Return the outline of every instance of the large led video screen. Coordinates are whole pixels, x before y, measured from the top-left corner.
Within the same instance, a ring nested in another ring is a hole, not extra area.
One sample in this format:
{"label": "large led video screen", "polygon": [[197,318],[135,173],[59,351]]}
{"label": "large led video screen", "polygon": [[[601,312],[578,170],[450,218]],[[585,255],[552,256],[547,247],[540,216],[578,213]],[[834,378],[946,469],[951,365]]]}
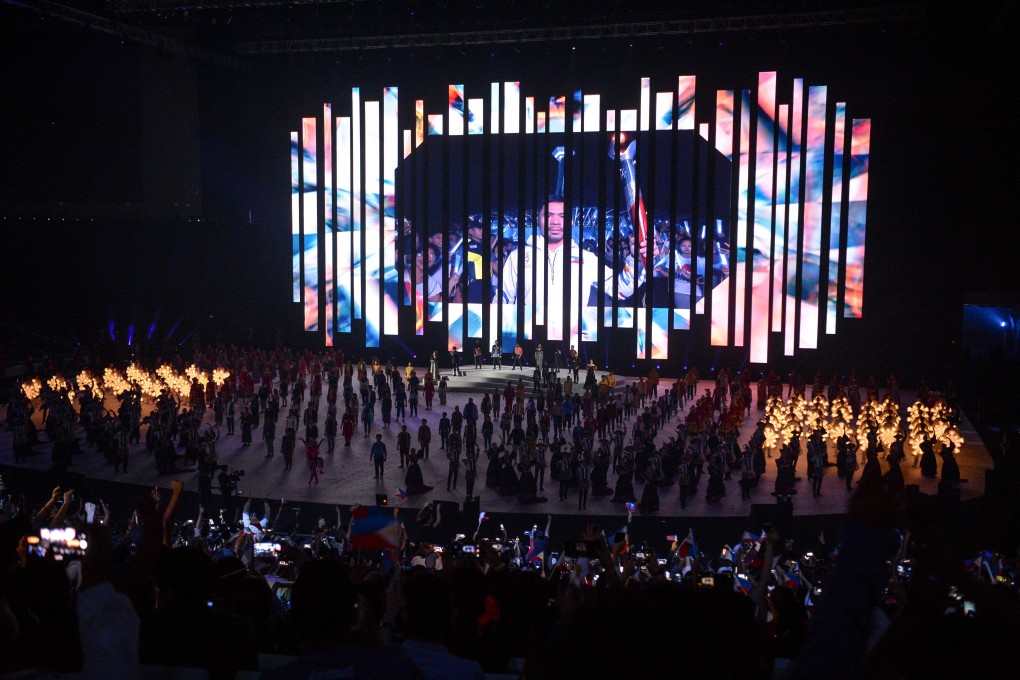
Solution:
{"label": "large led video screen", "polygon": [[818,346],[819,333],[836,334],[840,319],[862,317],[870,119],[852,117],[853,108],[827,86],[763,71],[751,87],[701,91],[695,75],[636,79],[626,91],[547,91],[529,87],[527,81],[494,82],[483,88],[452,84],[437,93],[399,84],[370,93],[357,87],[303,119],[291,135],[292,213],[294,301],[304,306],[304,328],[332,346],[337,334],[360,334],[355,340],[376,348],[386,336],[427,335],[458,348],[478,342],[510,351],[519,340],[581,346],[608,338],[631,337],[623,351],[640,359],[669,359],[671,342],[692,332],[692,319],[704,316],[705,337],[687,337],[685,342],[746,347],[751,362],[766,363],[771,347],[788,356]]}

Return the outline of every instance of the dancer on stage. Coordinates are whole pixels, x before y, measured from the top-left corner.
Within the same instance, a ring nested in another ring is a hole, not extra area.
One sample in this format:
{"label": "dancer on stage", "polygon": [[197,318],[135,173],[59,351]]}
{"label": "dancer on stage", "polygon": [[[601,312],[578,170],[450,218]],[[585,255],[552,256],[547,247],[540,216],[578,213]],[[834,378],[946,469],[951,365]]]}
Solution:
{"label": "dancer on stage", "polygon": [[321,439],[313,443],[301,438],[300,441],[306,446],[306,463],[309,468],[310,476],[308,484],[309,488],[314,484],[318,484],[320,472],[324,464],[319,452],[319,447],[324,440]]}

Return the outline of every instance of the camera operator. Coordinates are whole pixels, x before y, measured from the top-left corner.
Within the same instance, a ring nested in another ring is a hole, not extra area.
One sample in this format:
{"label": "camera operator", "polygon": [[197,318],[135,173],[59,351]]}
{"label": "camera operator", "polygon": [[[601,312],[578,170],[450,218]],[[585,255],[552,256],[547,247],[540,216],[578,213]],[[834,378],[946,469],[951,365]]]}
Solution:
{"label": "camera operator", "polygon": [[222,502],[222,506],[228,519],[232,519],[236,511],[237,484],[240,477],[243,475],[243,471],[228,472],[228,466],[222,465],[219,469],[218,479]]}

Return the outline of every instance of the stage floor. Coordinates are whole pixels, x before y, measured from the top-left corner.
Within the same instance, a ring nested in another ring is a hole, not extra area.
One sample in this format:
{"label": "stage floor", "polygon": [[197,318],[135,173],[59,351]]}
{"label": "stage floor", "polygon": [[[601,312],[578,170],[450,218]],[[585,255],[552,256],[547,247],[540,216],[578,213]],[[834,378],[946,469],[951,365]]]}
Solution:
{"label": "stage floor", "polygon": [[[406,424],[414,437],[421,419],[427,419],[434,433],[430,459],[420,461],[425,483],[436,487],[431,493],[397,501],[398,489],[404,488],[404,471],[400,467],[395,445],[400,423],[383,430],[378,410],[372,435],[365,439],[360,428],[347,448],[339,436],[335,454],[326,453],[326,444],[321,445],[326,466],[318,485],[308,488],[309,471],[304,464],[303,444],[298,443],[292,471],[286,471],[279,451],[283,430],[283,415],[278,423],[274,458],[267,458],[261,428],[254,430],[250,448],[241,447],[239,424],[233,437],[222,427],[217,449],[220,463],[246,472],[239,486],[247,497],[331,504],[375,504],[376,494],[387,494],[391,504],[417,508],[431,500],[459,502],[464,500],[463,469],[457,490],[446,492],[447,463],[444,451],[439,450],[438,423],[442,409],[452,413],[455,404],[462,408],[472,396],[480,404],[483,383],[493,385],[523,376],[520,371],[466,368],[467,377],[452,379],[446,407],[438,407],[438,397],[431,412],[420,409],[419,418],[407,418]],[[689,497],[687,509],[681,509],[676,486],[660,489],[660,510],[656,515],[664,517],[721,517],[748,516],[752,503],[772,503],[776,470],[773,459],[767,461],[767,470],[750,500],[741,500],[737,476],[726,482],[726,496],[712,505],[705,500],[707,473],[696,496]],[[519,505],[515,496],[503,496],[484,486],[484,472],[487,460],[483,455],[479,462],[479,478],[475,486],[482,510],[493,512],[574,515],[627,515],[623,505],[611,503],[609,497],[589,497],[586,510],[578,510],[577,491],[572,491],[567,501],[558,501],[558,483],[547,478],[544,493],[547,503]],[[129,472],[115,475],[112,466],[93,450],[74,458],[72,470],[88,477],[126,483],[168,487],[171,479],[182,478],[188,491],[198,491],[197,471],[158,476],[152,458],[144,449],[144,442],[132,449]],[[794,499],[794,515],[831,515],[845,512],[848,494],[834,467],[827,469],[821,498],[812,498],[806,473],[807,455],[801,455],[798,463],[799,493]],[[983,495],[985,471],[993,466],[991,457],[970,422],[964,417],[960,432],[967,442],[957,456],[962,477],[970,481],[960,486],[963,500]],[[375,480],[368,450],[377,433],[382,435],[390,453],[383,480]],[[50,469],[50,446],[41,430],[41,412],[33,415],[43,441],[35,447],[36,454],[22,466],[40,471]],[[937,479],[924,479],[908,458],[902,466],[906,484],[918,484],[922,493],[936,494]],[[0,463],[13,464],[12,433],[6,428],[0,429]],[[740,444],[746,443],[761,412],[753,408],[740,433]],[[661,444],[675,433],[675,425],[667,425],[656,438]],[[319,428],[322,433],[327,402],[320,400]],[[707,380],[698,385],[699,394],[715,386]],[[212,409],[208,409],[202,428],[213,423]],[[107,408],[117,409],[118,403],[111,397]],[[616,475],[610,470],[609,485],[615,486]],[[635,483],[635,492],[640,498],[642,485]],[[152,408],[146,400],[142,410],[146,413]],[[618,376],[618,386],[630,379]],[[526,386],[531,373],[524,374]]]}

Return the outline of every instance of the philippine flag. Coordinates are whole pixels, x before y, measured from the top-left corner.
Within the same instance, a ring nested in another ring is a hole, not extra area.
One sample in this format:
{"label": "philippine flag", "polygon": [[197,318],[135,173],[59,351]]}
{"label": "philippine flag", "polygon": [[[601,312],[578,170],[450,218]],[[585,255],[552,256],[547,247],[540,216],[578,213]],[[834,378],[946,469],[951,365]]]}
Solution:
{"label": "philippine flag", "polygon": [[765,535],[764,530],[761,535],[756,535],[750,531],[744,531],[740,542],[750,542],[756,544],[757,547],[764,541]]}
{"label": "philippine flag", "polygon": [[782,585],[793,589],[797,589],[803,586],[802,580],[794,573],[784,569],[778,569],[777,574]]}
{"label": "philippine flag", "polygon": [[681,558],[688,557],[695,558],[699,556],[699,554],[693,534],[692,528],[677,548],[677,556]]}
{"label": "philippine flag", "polygon": [[361,506],[353,509],[349,535],[350,544],[353,549],[360,550],[395,550],[399,548],[400,542],[400,530],[392,510],[376,506]]}
{"label": "philippine flag", "polygon": [[746,595],[749,595],[753,589],[754,585],[750,580],[741,575],[735,575],[734,587],[735,591],[739,592]]}

